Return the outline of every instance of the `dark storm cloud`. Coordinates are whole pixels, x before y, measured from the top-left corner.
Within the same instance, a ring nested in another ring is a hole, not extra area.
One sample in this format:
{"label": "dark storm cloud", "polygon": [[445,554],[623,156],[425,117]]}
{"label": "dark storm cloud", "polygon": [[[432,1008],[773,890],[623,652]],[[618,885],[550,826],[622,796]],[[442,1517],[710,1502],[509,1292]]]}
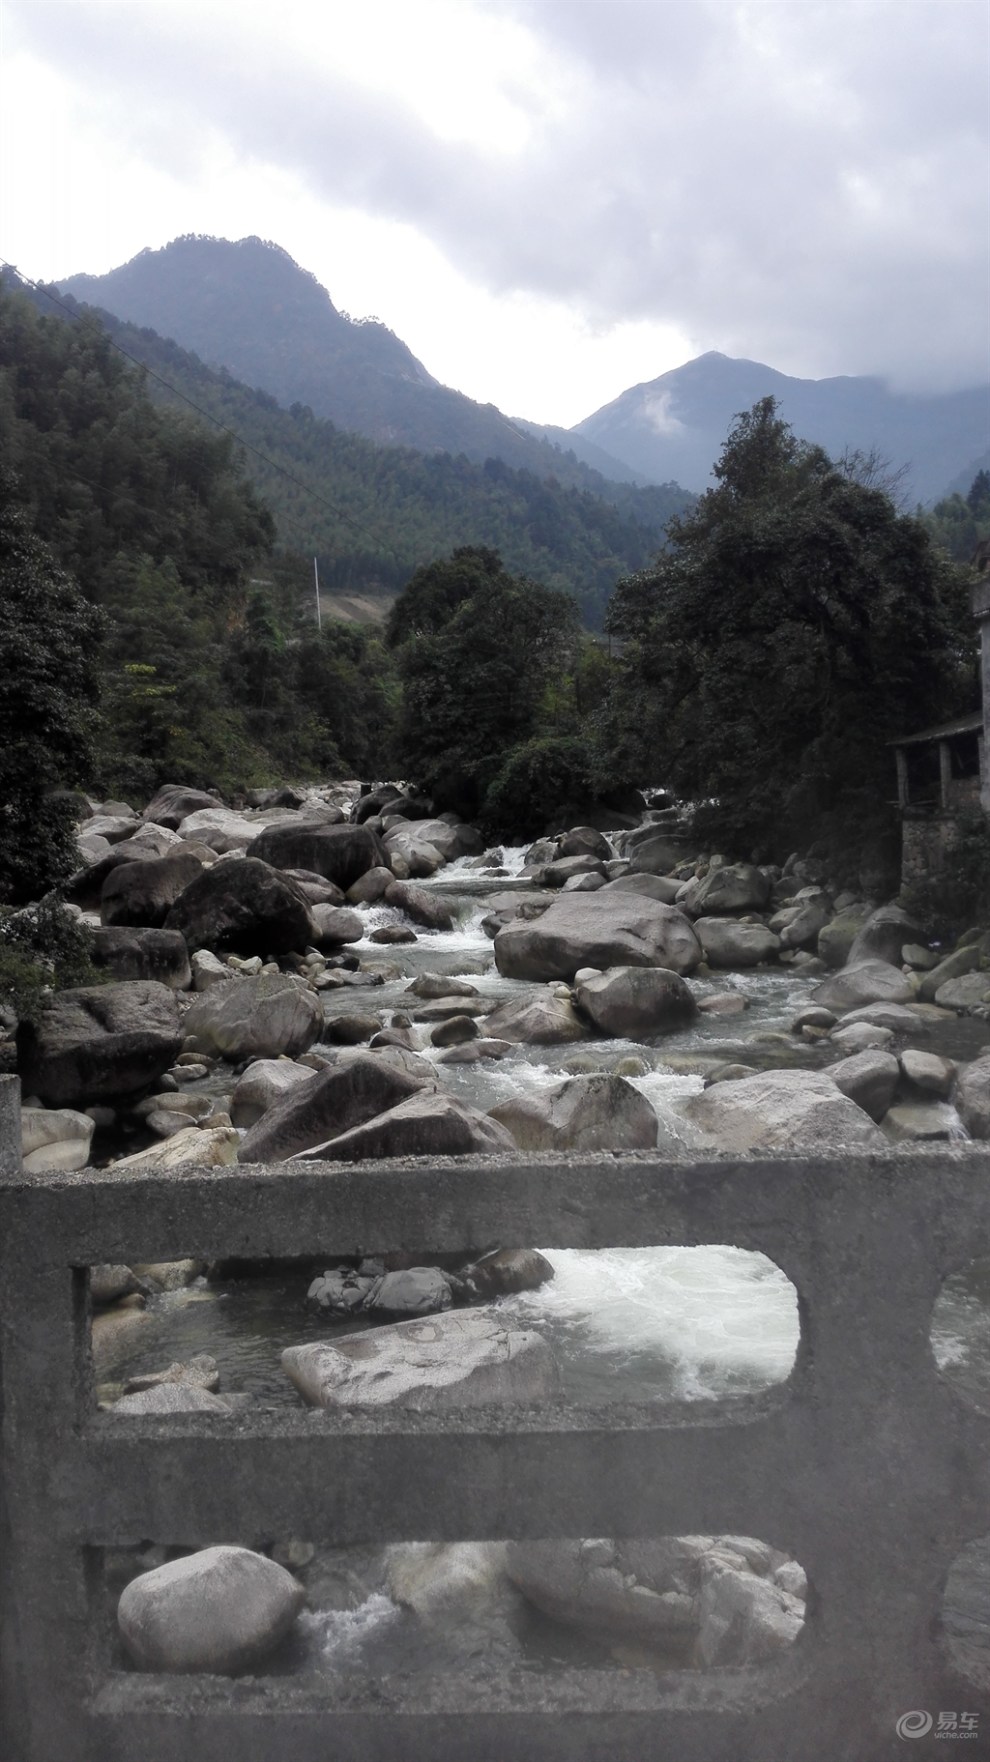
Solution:
{"label": "dark storm cloud", "polygon": [[[281,41],[249,12],[238,35],[209,7],[195,25],[166,8],[36,0],[17,15],[32,47],[87,84],[93,102],[161,164],[166,133],[184,161],[216,133],[238,154],[293,171],[323,197],[422,228],[464,273],[496,291],[521,290],[566,300],[597,325],[639,317],[675,323],[702,346],[765,359],[795,372],[888,372],[901,384],[947,385],[978,381],[987,371],[988,15],[984,0],[751,0],[490,0],[481,17],[504,16],[531,31],[548,72],[548,97],[521,71],[512,94],[527,110],[531,136],[523,154],[443,142],[411,106],[355,85]],[[433,15],[424,13],[424,47],[442,58],[446,49]],[[459,86],[477,71],[451,61],[448,78]],[[314,14],[330,32],[336,13]]]}

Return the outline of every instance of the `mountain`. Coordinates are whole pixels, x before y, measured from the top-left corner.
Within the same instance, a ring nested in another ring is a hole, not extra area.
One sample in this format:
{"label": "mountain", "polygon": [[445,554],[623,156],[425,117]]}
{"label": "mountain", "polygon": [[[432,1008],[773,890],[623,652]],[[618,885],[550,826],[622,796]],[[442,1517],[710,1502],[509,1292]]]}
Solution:
{"label": "mountain", "polygon": [[[381,445],[316,418],[308,405],[283,410],[269,393],[240,384],[227,370],[213,369],[174,342],[62,295],[55,305],[44,289],[30,289],[10,272],[0,276],[0,316],[6,302],[26,301],[40,315],[43,329],[93,328],[149,371],[145,389],[154,403],[175,405],[189,421],[188,405],[243,446],[242,468],[275,516],[281,546],[306,558],[318,557],[321,589],[339,614],[363,620],[382,615],[416,568],[461,546],[478,545],[498,550],[509,569],[573,594],[589,627],[600,628],[607,599],[617,578],[645,567],[662,547],[666,522],[691,506],[695,498],[676,487],[607,482],[584,466],[575,466],[596,491],[566,487],[556,474],[536,474],[491,458],[482,465],[445,453]],[[32,332],[13,328],[8,363],[0,358],[0,392],[19,355],[30,354]]]}
{"label": "mountain", "polygon": [[575,426],[574,433],[615,455],[653,483],[672,479],[699,492],[705,488],[734,416],[770,394],[778,400],[781,415],[801,438],[821,445],[835,459],[848,451],[875,452],[894,469],[907,467],[900,492],[907,503],[929,502],[944,494],[954,480],[971,482],[990,443],[990,390],[984,386],[930,397],[893,393],[879,378],[837,377],[819,380],[793,378],[760,363],[709,352],[655,379],[631,388]]}
{"label": "mountain", "polygon": [[[76,274],[59,285],[73,297],[175,341],[213,367],[225,368],[242,383],[263,389],[284,406],[305,405],[316,416],[382,444],[459,454],[481,464],[489,457],[584,488],[582,466],[566,452],[595,451],[563,430],[554,431],[554,443],[545,441],[535,425],[526,433],[493,405],[482,405],[439,383],[396,335],[376,319],[354,320],[336,308],[325,288],[278,245],[252,237],[235,242],[188,234],[157,250],[146,249],[126,264],[100,276]],[[638,480],[626,465],[615,463],[617,480]],[[596,469],[607,475],[606,464],[595,459]]]}

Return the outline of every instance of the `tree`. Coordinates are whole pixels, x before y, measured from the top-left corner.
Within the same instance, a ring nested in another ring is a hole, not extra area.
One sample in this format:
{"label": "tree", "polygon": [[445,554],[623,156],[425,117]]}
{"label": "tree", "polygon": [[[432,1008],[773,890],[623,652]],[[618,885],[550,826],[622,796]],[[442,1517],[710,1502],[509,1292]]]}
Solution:
{"label": "tree", "polygon": [[894,819],[887,807],[893,794],[890,739],[968,708],[974,684],[964,576],[935,548],[920,521],[900,515],[883,492],[855,481],[819,448],[797,440],[768,397],[736,419],[715,472],[717,481],[690,515],[668,526],[672,549],[651,569],[617,584],[606,627],[624,642],[608,716],[615,752],[647,782],[668,785],[684,798],[716,806],[720,840],[768,858],[815,840],[836,847],[855,844]]}
{"label": "tree", "polygon": [[452,807],[468,815],[476,814],[490,779],[500,770],[508,751],[534,734],[547,681],[566,668],[576,636],[576,608],[568,595],[507,574],[496,552],[466,547],[416,573],[394,607],[388,628],[392,642],[402,642],[398,666],[403,692],[398,744],[402,767],[434,797],[438,808]]}
{"label": "tree", "polygon": [[23,512],[14,506],[11,480],[0,480],[0,651],[4,659],[4,688],[0,696],[0,898],[16,903],[38,898],[78,866],[71,803],[54,790],[86,781],[92,718],[97,692],[94,653],[102,624],[101,616],[33,532]]}

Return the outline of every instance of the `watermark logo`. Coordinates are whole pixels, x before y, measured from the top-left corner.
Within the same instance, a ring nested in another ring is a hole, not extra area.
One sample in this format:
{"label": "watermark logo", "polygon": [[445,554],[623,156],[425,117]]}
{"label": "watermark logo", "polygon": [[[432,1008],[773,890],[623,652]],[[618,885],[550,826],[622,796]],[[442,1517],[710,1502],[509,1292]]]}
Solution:
{"label": "watermark logo", "polygon": [[895,1731],[901,1739],[918,1739],[933,1734],[936,1740],[960,1740],[973,1739],[978,1736],[979,1714],[964,1712],[942,1711],[935,1715],[926,1710],[915,1709],[904,1713],[896,1720]]}

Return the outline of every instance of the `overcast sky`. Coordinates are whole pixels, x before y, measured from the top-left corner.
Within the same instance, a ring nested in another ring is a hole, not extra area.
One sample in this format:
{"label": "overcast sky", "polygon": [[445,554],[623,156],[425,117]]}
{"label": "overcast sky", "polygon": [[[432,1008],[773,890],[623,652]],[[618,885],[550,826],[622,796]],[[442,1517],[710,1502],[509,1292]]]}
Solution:
{"label": "overcast sky", "polygon": [[319,278],[339,308],[384,320],[441,380],[513,414],[570,425],[613,397],[709,348],[761,360],[793,374],[880,373],[901,389],[947,389],[986,380],[990,347],[989,7],[986,0],[361,0],[3,0],[0,253],[34,279],[102,272],[183,232],[273,238]]}

